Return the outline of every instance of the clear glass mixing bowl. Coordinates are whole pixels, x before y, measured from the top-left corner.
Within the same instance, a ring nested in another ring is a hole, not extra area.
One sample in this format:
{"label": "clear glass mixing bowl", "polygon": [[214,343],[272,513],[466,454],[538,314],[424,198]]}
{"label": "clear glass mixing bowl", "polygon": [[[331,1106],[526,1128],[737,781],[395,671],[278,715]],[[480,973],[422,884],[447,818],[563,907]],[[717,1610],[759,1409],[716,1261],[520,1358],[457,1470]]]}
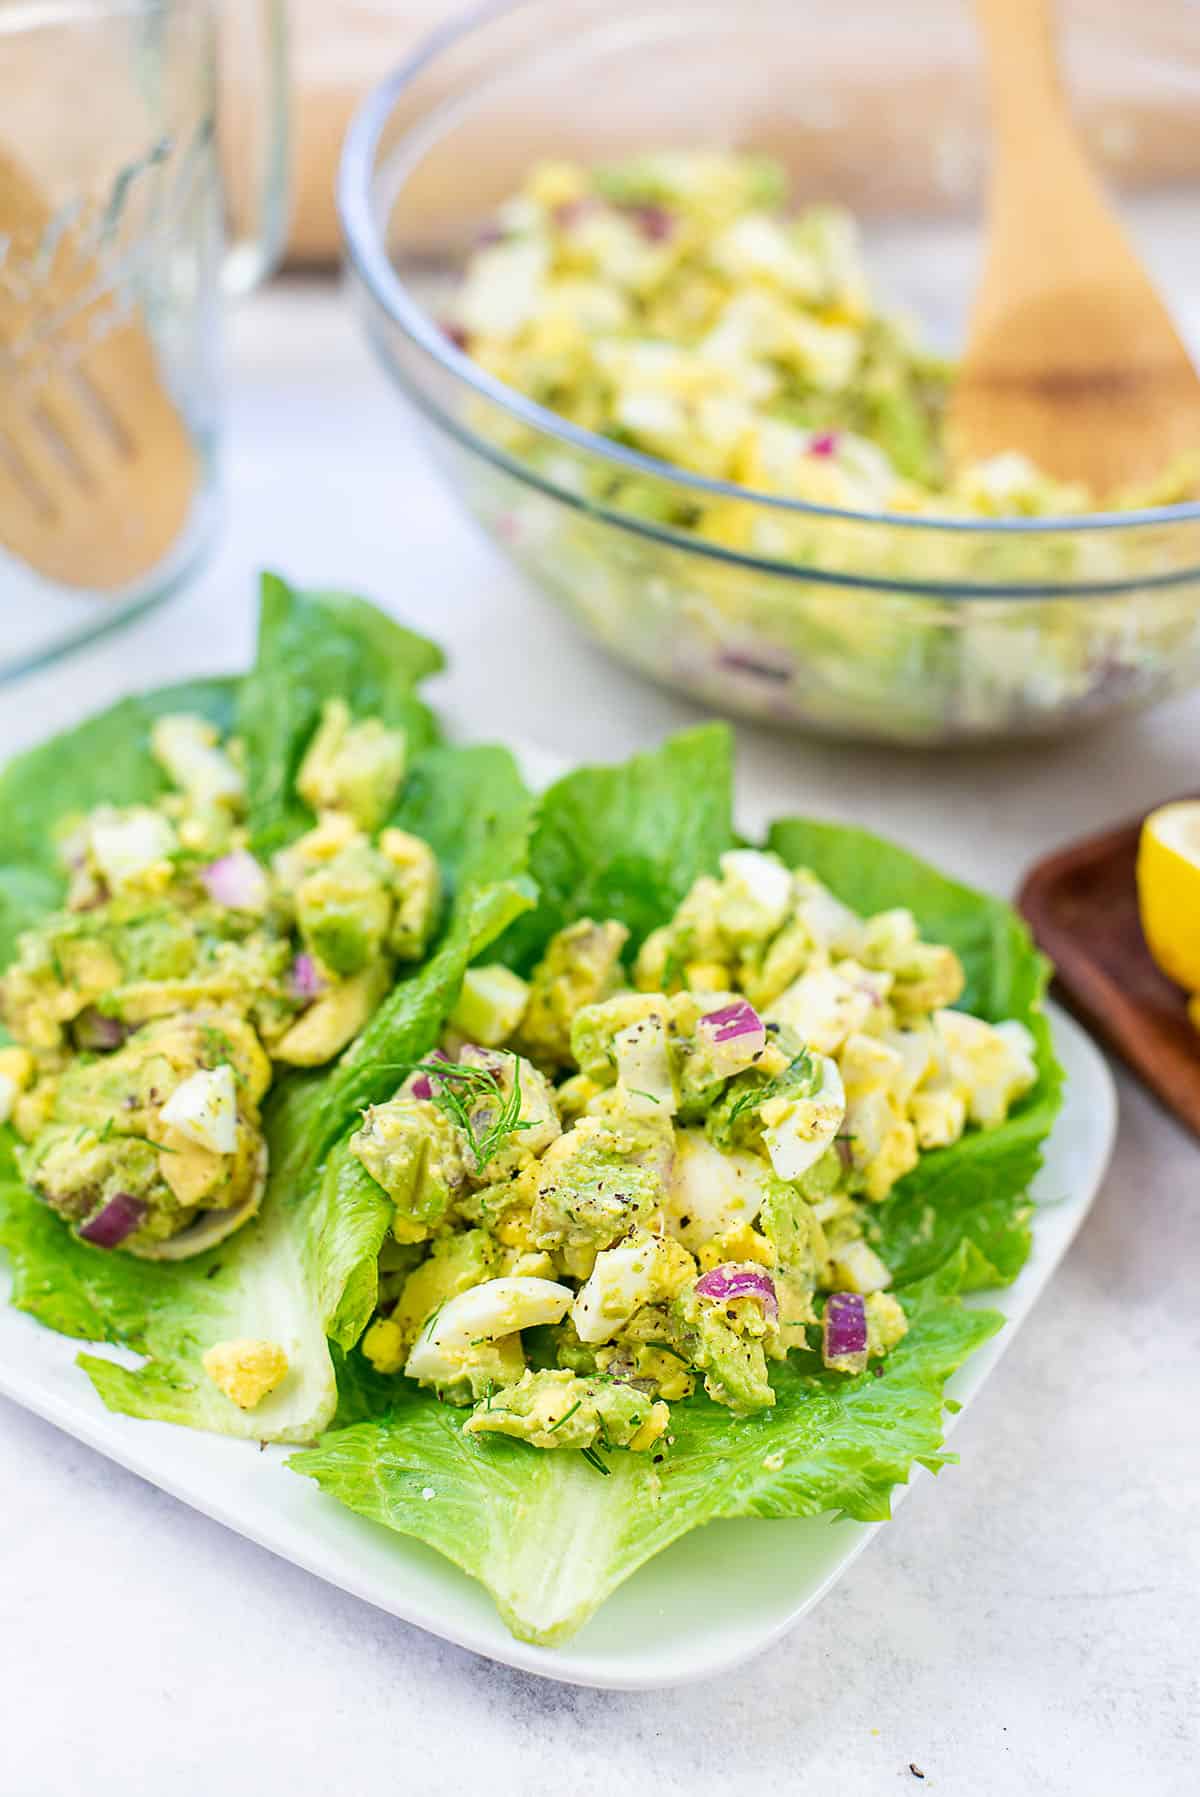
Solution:
{"label": "clear glass mixing bowl", "polygon": [[[377,355],[423,419],[432,451],[468,507],[509,554],[616,656],[720,709],[840,736],[927,743],[1033,735],[1072,728],[1200,681],[1200,504],[1067,519],[959,520],[836,511],[766,496],[684,473],[570,424],[487,375],[449,340],[438,319],[481,226],[539,157],[603,160],[650,147],[737,147],[769,153],[786,163],[799,200],[836,199],[855,210],[883,302],[916,316],[933,343],[949,350],[959,341],[978,265],[987,144],[979,52],[968,0],[863,0],[840,10],[808,0],[518,0],[486,7],[448,25],[366,100],[346,141],[338,195],[350,262]],[[1200,350],[1200,38],[1188,0],[1130,9],[1116,0],[1065,0],[1061,7],[1065,75],[1080,124],[1183,331]],[[756,554],[735,553],[659,519],[716,497],[751,514]]]}

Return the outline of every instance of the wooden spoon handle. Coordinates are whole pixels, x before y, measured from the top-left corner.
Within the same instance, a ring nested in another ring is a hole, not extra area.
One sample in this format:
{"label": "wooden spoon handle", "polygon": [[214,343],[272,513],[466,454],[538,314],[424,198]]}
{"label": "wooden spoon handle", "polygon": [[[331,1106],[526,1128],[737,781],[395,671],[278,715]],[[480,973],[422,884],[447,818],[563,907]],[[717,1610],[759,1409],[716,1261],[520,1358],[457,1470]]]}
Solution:
{"label": "wooden spoon handle", "polygon": [[1042,129],[1052,113],[1056,119],[1063,106],[1055,38],[1052,0],[976,0],[976,16],[985,41],[988,88],[995,130],[1023,130],[1032,125]]}
{"label": "wooden spoon handle", "polygon": [[978,21],[984,38],[993,140],[989,198],[989,256],[993,268],[1005,267],[1009,293],[1040,286],[1042,269],[1060,271],[1077,256],[1086,264],[1128,262],[1131,255],[1116,217],[1105,200],[1072,117],[1059,72],[1052,0],[975,0]]}

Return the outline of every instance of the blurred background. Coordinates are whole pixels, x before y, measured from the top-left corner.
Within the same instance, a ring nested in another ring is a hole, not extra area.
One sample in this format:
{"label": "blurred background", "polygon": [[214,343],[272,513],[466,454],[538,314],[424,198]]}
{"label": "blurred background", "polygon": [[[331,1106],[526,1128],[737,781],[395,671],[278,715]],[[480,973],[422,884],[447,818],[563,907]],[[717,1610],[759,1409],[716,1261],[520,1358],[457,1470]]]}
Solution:
{"label": "blurred background", "polygon": [[[1068,75],[1072,59],[1088,58],[1090,99],[1083,123],[1094,152],[1121,185],[1153,186],[1194,177],[1200,169],[1200,107],[1196,105],[1195,60],[1200,31],[1200,10],[1193,0],[1144,0],[1136,7],[1138,52],[1130,54],[1130,0],[1060,0]],[[364,94],[438,26],[462,9],[430,0],[290,0],[295,108],[293,127],[294,202],[288,254],[294,264],[322,265],[338,258],[340,243],[333,193],[334,171],[345,127]],[[939,33],[932,67],[929,36],[922,28],[923,0],[907,0],[895,10],[894,42],[865,41],[854,7],[820,11],[820,54],[838,85],[838,65],[861,87],[861,127],[878,153],[861,161],[888,178],[873,184],[875,204],[897,205],[924,187],[930,143],[939,143],[942,157],[953,157],[955,120],[971,115],[979,102],[975,83],[961,78],[972,57],[972,24],[966,7],[958,31]],[[821,160],[822,119],[812,116],[807,131],[790,137],[791,159],[804,164],[806,187],[824,196],[834,185]],[[904,104],[896,90],[907,60],[913,67]],[[862,206],[871,196],[849,194],[840,178],[839,198]],[[977,171],[964,165],[960,176],[968,189]],[[237,86],[237,69],[230,67],[228,79]]]}

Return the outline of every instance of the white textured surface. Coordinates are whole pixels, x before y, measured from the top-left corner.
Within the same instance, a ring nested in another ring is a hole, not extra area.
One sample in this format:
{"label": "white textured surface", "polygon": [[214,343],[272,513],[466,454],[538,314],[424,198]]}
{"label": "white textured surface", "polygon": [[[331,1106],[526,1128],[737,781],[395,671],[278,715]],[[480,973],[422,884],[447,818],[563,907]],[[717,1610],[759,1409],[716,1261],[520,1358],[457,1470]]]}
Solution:
{"label": "white textured surface", "polygon": [[[729,1681],[660,1698],[571,1691],[493,1667],[389,1620],[229,1535],[12,1406],[0,1405],[0,1792],[9,1797],[163,1789],[176,1797],[303,1797],[395,1787],[425,1797],[482,1787],[502,1797],[547,1787],[579,1794],[828,1789],[863,1797],[898,1789],[1098,1797],[1141,1788],[1164,1797],[1194,1793],[1200,1752],[1200,1434],[1198,1418],[1200,1211],[1197,1148],[1126,1081],[1115,1170],[1054,1286],[955,1439],[963,1464],[923,1487],[807,1626]],[[250,638],[250,570],[265,560],[302,579],[359,585],[441,636],[460,664],[438,695],[449,717],[477,733],[512,729],[568,756],[620,754],[696,715],[598,660],[464,525],[411,447],[402,413],[369,370],[348,318],[325,293],[291,290],[255,300],[237,323],[230,529],[209,572],[181,602],[134,632],[2,697],[0,748],[6,751],[135,685],[244,659]],[[1193,784],[1200,703],[1184,702],[1064,747],[943,758],[828,747],[743,730],[740,803],[747,821],[798,806],[883,827],[978,882],[1007,890],[1039,850]]]}

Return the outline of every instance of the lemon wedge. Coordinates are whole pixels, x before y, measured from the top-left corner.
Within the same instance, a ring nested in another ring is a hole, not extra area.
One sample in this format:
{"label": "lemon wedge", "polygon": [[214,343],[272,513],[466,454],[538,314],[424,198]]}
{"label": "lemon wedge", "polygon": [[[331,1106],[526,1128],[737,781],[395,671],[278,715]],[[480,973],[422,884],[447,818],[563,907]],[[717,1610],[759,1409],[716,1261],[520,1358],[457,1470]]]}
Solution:
{"label": "lemon wedge", "polygon": [[1151,953],[1162,971],[1191,993],[1200,994],[1200,801],[1182,801],[1161,807],[1146,818],[1141,832],[1137,862],[1137,887],[1142,927]]}

